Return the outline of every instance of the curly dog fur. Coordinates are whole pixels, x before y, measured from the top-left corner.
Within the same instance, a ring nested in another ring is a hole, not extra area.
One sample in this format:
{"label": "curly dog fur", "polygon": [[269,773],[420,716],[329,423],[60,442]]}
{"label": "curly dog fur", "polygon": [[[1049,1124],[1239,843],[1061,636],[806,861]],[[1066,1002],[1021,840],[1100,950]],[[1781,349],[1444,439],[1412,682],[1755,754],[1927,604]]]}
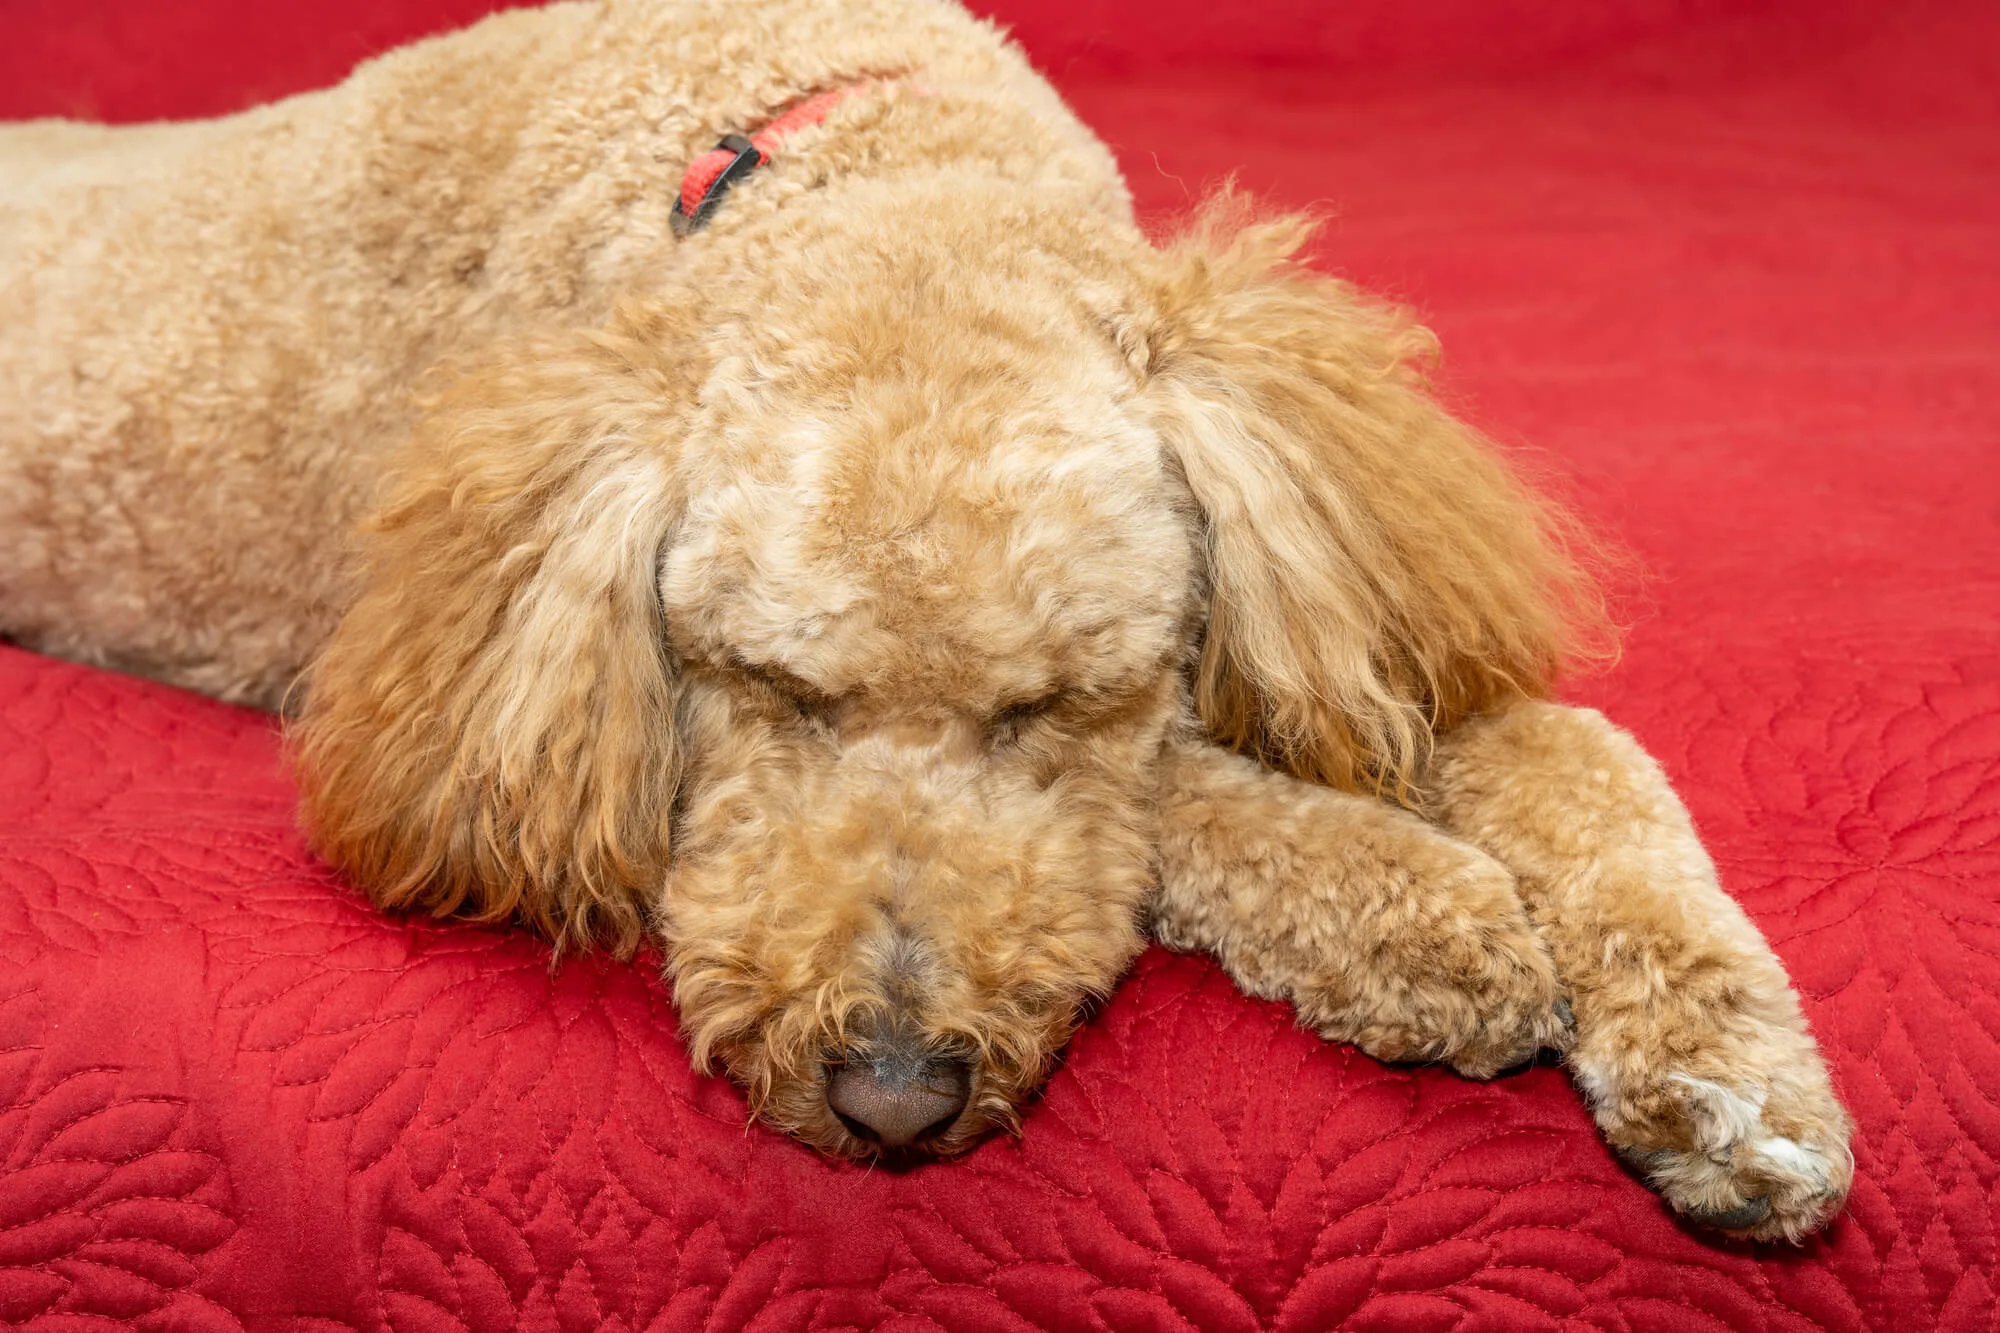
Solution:
{"label": "curly dog fur", "polygon": [[[1562,1048],[1610,1141],[1686,1216],[1753,1236],[1799,1238],[1837,1210],[1851,1178],[1847,1122],[1779,964],[1717,877],[1659,768],[1603,717],[1543,701],[1598,619],[1565,522],[1424,391],[1430,337],[1408,318],[1296,263],[1308,223],[1248,218],[1226,197],[1165,247],[1139,232],[1111,157],[998,33],[942,0],[616,0],[505,14],[367,64],[341,86],[215,122],[118,130],[48,122],[0,129],[0,629],[26,644],[272,708],[292,700],[305,818],[317,849],[383,906],[531,922],[565,949],[662,941],[692,1055],[737,1077],[762,1117],[830,1153],[954,1152],[1016,1117],[1091,996],[1111,988],[1147,936],[1214,953],[1249,992],[1288,998],[1312,1028],[1385,1058],[1441,1060],[1476,1078]],[[813,91],[860,86],[684,240],[668,226],[679,170],[725,130],[757,126]],[[870,1132],[894,1076],[933,1123]]]}

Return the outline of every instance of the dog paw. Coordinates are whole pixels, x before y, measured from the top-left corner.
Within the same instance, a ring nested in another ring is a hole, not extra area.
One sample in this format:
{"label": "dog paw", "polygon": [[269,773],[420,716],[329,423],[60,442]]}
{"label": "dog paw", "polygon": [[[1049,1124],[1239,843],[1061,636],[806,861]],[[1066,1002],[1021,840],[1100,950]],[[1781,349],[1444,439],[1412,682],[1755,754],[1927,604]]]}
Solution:
{"label": "dog paw", "polygon": [[1637,1096],[1626,1094],[1599,1104],[1617,1101],[1633,1114],[1614,1117],[1604,1127],[1615,1150],[1681,1215],[1691,1223],[1758,1240],[1799,1241],[1828,1222],[1845,1201],[1853,1176],[1849,1119],[1819,1077],[1792,1086],[1734,1082],[1672,1071],[1656,1086]]}
{"label": "dog paw", "polygon": [[1526,1064],[1543,1049],[1561,1053],[1571,1036],[1567,1003],[1558,1000],[1546,1011],[1532,1016],[1513,1011],[1505,1014],[1414,1014],[1406,1024],[1376,1021],[1357,1029],[1346,1023],[1319,1024],[1315,1029],[1326,1039],[1351,1043],[1372,1057],[1388,1063],[1443,1063],[1462,1076],[1483,1081]]}
{"label": "dog paw", "polygon": [[1530,1061],[1540,1050],[1566,1051],[1573,1038],[1574,1020],[1549,952],[1518,905],[1511,873],[1481,854],[1471,853],[1456,875],[1433,884],[1431,901],[1445,908],[1427,919],[1405,918],[1399,929],[1381,933],[1382,946],[1366,964],[1293,995],[1302,1019],[1325,1038],[1352,1043],[1374,1058],[1394,1062],[1442,1062],[1464,1076],[1483,1080]]}

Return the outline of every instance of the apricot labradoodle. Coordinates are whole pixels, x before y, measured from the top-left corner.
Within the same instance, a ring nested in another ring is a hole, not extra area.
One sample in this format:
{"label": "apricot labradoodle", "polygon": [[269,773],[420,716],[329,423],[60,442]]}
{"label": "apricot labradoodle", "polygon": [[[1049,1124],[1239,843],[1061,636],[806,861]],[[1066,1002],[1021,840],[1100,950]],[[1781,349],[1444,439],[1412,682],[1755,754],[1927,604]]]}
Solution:
{"label": "apricot labradoodle", "polygon": [[1248,992],[1289,999],[1312,1029],[1388,1060],[1437,1060],[1481,1079],[1550,1047],[1563,1052],[1608,1139],[1686,1217],[1757,1237],[1798,1238],[1829,1219],[1850,1186],[1849,1126],[1779,962],[1728,896],[1660,768],[1603,716],[1546,702],[1552,677],[1599,619],[1564,523],[1424,392],[1429,336],[1404,315],[1295,263],[1307,223],[1248,219],[1226,198],[1164,248],[1139,232],[1112,157],[998,33],[945,0],[613,0],[508,13],[366,64],[341,86],[216,121],[119,129],[43,121],[0,129],[0,630],[29,646],[296,713],[295,755],[315,847],[383,906],[531,922],[563,949],[660,939],[693,1058],[733,1074],[762,1118],[831,1154],[954,1153],[1015,1118],[1092,996],[1110,989],[1147,938],[1213,953]]}

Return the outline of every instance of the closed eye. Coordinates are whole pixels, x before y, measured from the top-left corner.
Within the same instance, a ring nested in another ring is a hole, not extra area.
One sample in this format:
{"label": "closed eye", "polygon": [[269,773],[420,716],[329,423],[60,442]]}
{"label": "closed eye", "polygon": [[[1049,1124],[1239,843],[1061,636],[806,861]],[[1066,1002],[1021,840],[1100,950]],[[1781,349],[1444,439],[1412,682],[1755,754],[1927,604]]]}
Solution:
{"label": "closed eye", "polygon": [[1063,702],[1064,692],[1058,689],[1008,705],[996,712],[989,721],[988,728],[996,740],[1011,741],[1017,738],[1023,727],[1050,712]]}
{"label": "closed eye", "polygon": [[735,665],[743,674],[789,706],[808,721],[823,721],[837,704],[839,700],[780,665],[737,659]]}

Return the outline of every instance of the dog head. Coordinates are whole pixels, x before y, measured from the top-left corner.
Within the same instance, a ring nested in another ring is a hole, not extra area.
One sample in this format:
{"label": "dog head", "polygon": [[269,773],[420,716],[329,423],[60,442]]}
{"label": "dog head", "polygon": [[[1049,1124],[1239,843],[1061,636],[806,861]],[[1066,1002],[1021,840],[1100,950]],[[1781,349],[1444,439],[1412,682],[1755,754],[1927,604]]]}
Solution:
{"label": "dog head", "polygon": [[957,1150],[1018,1115],[1091,997],[1108,991],[1143,943],[1164,747],[1217,741],[1305,779],[1402,794],[1434,728],[1547,683],[1565,648],[1565,606],[1581,588],[1546,510],[1423,391],[1427,336],[1407,320],[1292,262],[1310,228],[1295,219],[1245,225],[1225,206],[1164,250],[1113,224],[960,187],[933,200],[913,233],[907,191],[851,198],[808,236],[714,238],[705,282],[624,309],[608,331],[509,348],[435,396],[363,541],[359,592],[311,678],[297,753],[316,846],[384,904],[530,921],[565,947],[660,937],[694,1058],[728,1068],[767,1120],[834,1154]]}

